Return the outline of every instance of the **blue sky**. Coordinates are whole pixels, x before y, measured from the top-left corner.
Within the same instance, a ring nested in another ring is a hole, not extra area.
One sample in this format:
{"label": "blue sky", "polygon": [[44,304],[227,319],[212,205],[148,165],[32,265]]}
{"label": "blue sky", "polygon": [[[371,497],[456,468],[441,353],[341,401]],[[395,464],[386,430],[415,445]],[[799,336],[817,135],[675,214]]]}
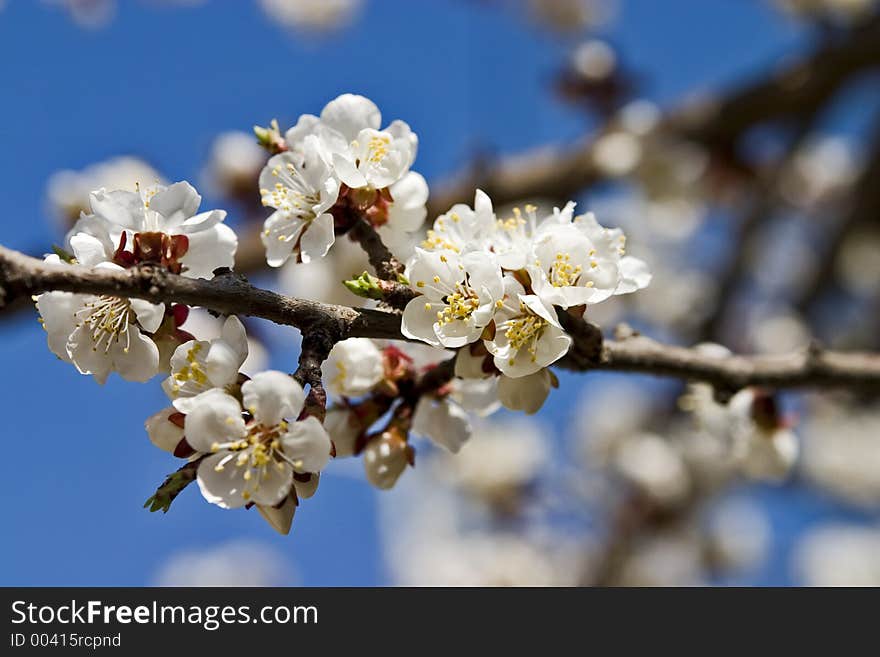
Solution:
{"label": "blue sky", "polygon": [[[43,208],[44,183],[55,169],[80,167],[113,155],[131,153],[144,157],[170,179],[196,179],[214,134],[278,118],[285,124],[343,92],[360,92],[377,101],[387,119],[405,118],[419,134],[421,143],[416,169],[433,181],[465,164],[477,146],[508,153],[546,142],[564,143],[580,134],[584,120],[569,108],[553,100],[547,90],[556,67],[572,42],[530,26],[522,17],[485,3],[462,0],[371,0],[359,23],[321,41],[289,33],[268,21],[252,3],[214,0],[199,9],[171,9],[124,1],[114,24],[100,31],[81,30],[64,13],[35,2],[13,0],[0,15],[0,243],[32,251],[60,240]],[[2,325],[0,357],[5,375],[0,386],[7,411],[2,431],[8,449],[0,464],[0,497],[6,529],[0,547],[0,585],[140,585],[150,583],[161,564],[174,552],[241,538],[257,539],[277,547],[299,573],[299,582],[311,585],[367,585],[385,582],[373,493],[362,481],[328,476],[317,495],[302,506],[290,538],[275,537],[255,513],[226,512],[205,503],[193,489],[181,496],[167,515],[146,513],[140,505],[173,464],[145,439],[142,420],[166,404],[158,382],[144,386],[113,379],[103,388],[52,357],[33,315]],[[624,50],[627,63],[647,76],[649,97],[666,104],[692,89],[709,88],[747,77],[804,35],[757,0],[624,0],[624,10],[607,35]],[[781,559],[786,543],[807,521],[839,513],[833,504],[800,491],[758,489],[753,494],[766,501],[782,534],[776,559],[757,582],[787,582]],[[560,427],[583,379],[565,377],[569,392],[556,394],[541,414],[546,422]]]}

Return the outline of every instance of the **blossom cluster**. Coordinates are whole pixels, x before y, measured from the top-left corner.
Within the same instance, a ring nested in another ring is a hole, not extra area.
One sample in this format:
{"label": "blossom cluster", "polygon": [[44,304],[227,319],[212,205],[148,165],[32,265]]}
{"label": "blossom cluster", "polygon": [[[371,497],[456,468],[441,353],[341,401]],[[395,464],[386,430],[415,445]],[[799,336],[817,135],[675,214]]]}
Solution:
{"label": "blossom cluster", "polygon": [[[65,238],[66,251],[62,249],[45,259],[55,264],[65,261],[97,269],[121,270],[144,264],[158,265],[188,277],[210,277],[215,269],[233,267],[237,241],[234,231],[223,223],[226,213],[220,209],[198,213],[202,198],[188,182],[179,182],[169,186],[138,187],[136,191],[99,189],[90,194],[90,213],[84,212]],[[61,359],[74,365],[82,374],[90,374],[102,384],[113,370],[127,380],[144,382],[167,368],[170,354],[179,343],[192,337],[181,328],[189,312],[186,306],[150,303],[144,300],[53,291],[39,295],[35,300],[48,336],[49,348]]]}
{"label": "blossom cluster", "polygon": [[251,378],[239,372],[249,352],[244,326],[234,315],[225,321],[220,337],[208,341],[191,340],[179,345],[171,359],[171,372],[162,385],[172,404],[148,419],[146,426],[150,439],[156,446],[197,465],[197,482],[205,499],[226,509],[254,505],[272,526],[282,533],[288,533],[299,498],[310,498],[317,489],[320,472],[329,461],[334,446],[319,419],[304,412],[305,394],[301,385],[288,374],[272,370],[260,372]]}
{"label": "blossom cluster", "polygon": [[464,379],[500,376],[499,396],[506,407],[533,413],[541,407],[555,379],[546,368],[564,356],[573,342],[560,321],[560,313],[583,318],[587,308],[617,295],[630,293],[649,285],[651,276],[644,262],[625,253],[625,237],[620,230],[602,227],[591,213],[575,216],[573,202],[539,220],[536,207],[514,208],[511,217],[497,218],[488,195],[478,190],[473,208],[459,204],[437,219],[424,241],[407,264],[406,277],[418,295],[404,309],[402,334],[438,347],[457,348],[456,374]]}
{"label": "blossom cluster", "polygon": [[353,218],[362,215],[368,217],[370,222],[391,245],[406,235],[419,229],[424,221],[428,188],[423,176],[409,170],[417,154],[418,138],[404,121],[396,120],[381,130],[381,112],[371,101],[361,96],[345,94],[327,104],[319,116],[302,115],[296,124],[273,142],[274,148],[283,151],[270,159],[259,178],[262,204],[275,210],[265,222],[262,238],[270,267],[282,266],[293,254],[300,263],[326,256],[338,233],[348,229]]}
{"label": "blossom cluster", "polygon": [[[400,315],[402,336],[415,342],[394,344],[355,337],[334,344],[322,366],[322,383],[308,378],[308,397],[298,377],[274,370],[244,373],[250,343],[243,323],[235,315],[223,318],[220,333],[209,340],[188,331],[189,306],[110,296],[51,291],[35,298],[52,352],[102,384],[114,370],[125,380],[144,382],[164,372],[163,389],[171,403],[145,422],[151,443],[184,461],[147,502],[152,510],[166,509],[187,483],[195,480],[205,499],[223,508],[255,507],[277,531],[288,533],[299,500],[312,496],[331,457],[361,456],[367,480],[379,489],[391,488],[416,458],[411,436],[421,436],[456,454],[473,434],[470,415],[487,416],[500,407],[536,413],[557,381],[549,368],[567,353],[573,341],[564,326],[585,316],[596,303],[646,287],[652,278],[645,263],[626,254],[623,232],[601,226],[592,214],[575,216],[573,202],[542,217],[531,204],[505,218],[497,215],[488,196],[478,189],[473,208],[459,203],[424,229],[428,188],[423,178],[411,170],[419,140],[406,123],[396,120],[383,128],[379,108],[362,96],[345,94],[326,104],[319,116],[303,115],[283,136],[277,124],[256,130],[257,141],[272,154],[258,176],[259,199],[272,210],[261,231],[268,266],[322,261],[342,234],[373,229],[387,247],[407,261],[403,276],[387,282],[409,299]],[[151,265],[187,277],[211,278],[217,270],[233,268],[238,239],[220,210],[199,212],[201,197],[188,182],[91,192],[88,206],[48,262],[117,270]],[[247,149],[249,155],[242,167],[215,167],[214,175],[239,196],[262,159]],[[240,135],[223,147],[241,152]],[[382,301],[382,288],[363,296]],[[325,389],[334,401],[327,409]]]}

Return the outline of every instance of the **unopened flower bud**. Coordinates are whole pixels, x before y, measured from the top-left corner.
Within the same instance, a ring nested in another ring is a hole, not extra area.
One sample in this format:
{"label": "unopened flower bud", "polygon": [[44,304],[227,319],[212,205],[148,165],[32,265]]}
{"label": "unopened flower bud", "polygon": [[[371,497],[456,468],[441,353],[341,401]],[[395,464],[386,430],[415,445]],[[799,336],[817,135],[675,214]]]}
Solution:
{"label": "unopened flower bud", "polygon": [[327,412],[324,422],[324,426],[330,436],[335,449],[336,458],[351,456],[355,454],[358,439],[365,430],[355,414],[345,407],[331,407]]}
{"label": "unopened flower bud", "polygon": [[413,451],[399,431],[391,428],[372,438],[368,443],[363,454],[364,468],[369,482],[380,489],[388,489],[392,488],[408,464],[412,461]]}

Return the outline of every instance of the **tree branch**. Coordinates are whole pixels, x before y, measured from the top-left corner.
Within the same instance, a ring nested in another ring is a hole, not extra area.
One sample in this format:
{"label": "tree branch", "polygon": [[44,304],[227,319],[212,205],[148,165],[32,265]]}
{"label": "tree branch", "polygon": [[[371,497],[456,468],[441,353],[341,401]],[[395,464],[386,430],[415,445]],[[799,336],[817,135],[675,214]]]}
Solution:
{"label": "tree branch", "polygon": [[396,314],[370,309],[358,309],[292,298],[255,287],[243,277],[231,272],[221,273],[211,280],[186,278],[152,266],[143,266],[121,271],[91,269],[73,265],[53,265],[0,246],[0,305],[15,302],[16,298],[53,290],[102,295],[140,298],[155,302],[178,303],[204,307],[219,313],[251,316],[269,320],[277,324],[293,326],[305,332],[317,327],[333,326],[339,339],[355,336],[383,339],[400,339],[400,318]]}
{"label": "tree branch", "polygon": [[[186,278],[154,267],[138,267],[123,271],[91,269],[75,265],[50,264],[0,246],[0,303],[12,301],[17,297],[55,290],[90,294],[140,298],[155,302],[178,303],[203,307],[220,313],[252,316],[299,328],[314,347],[305,363],[301,362],[299,375],[307,382],[314,376],[333,342],[351,337],[361,337],[403,340],[400,314],[369,309],[358,309],[291,298],[252,286],[242,277],[230,272],[220,272],[212,281]],[[880,390],[880,355],[823,351],[814,348],[802,353],[774,356],[732,356],[725,358],[711,358],[696,350],[659,343],[646,337],[628,335],[616,341],[605,341],[597,359],[586,358],[595,351],[596,330],[572,331],[578,345],[557,365],[578,371],[601,370],[640,373],[708,382],[723,392],[731,392],[747,386],[763,386],[772,388],[833,387],[875,391]]]}
{"label": "tree branch", "polygon": [[389,250],[373,226],[364,217],[359,217],[353,224],[348,233],[354,240],[358,242],[367,255],[370,262],[380,279],[397,282],[399,276],[403,274],[404,266]]}

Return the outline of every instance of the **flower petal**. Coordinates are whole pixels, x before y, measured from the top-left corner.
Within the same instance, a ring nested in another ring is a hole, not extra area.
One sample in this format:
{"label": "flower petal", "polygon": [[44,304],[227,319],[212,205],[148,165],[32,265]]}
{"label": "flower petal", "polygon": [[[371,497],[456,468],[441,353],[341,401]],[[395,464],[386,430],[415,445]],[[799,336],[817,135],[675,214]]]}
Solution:
{"label": "flower petal", "polygon": [[145,221],[145,209],[142,197],[139,193],[120,190],[107,192],[104,188],[93,192],[89,196],[91,209],[94,214],[99,216],[115,226],[132,230],[136,232],[143,230]]}
{"label": "flower petal", "polygon": [[267,426],[276,426],[285,418],[296,419],[303,407],[305,396],[302,387],[291,376],[279,371],[269,370],[258,374],[242,385],[243,405],[255,418],[259,422]]}
{"label": "flower petal", "polygon": [[363,96],[351,94],[343,94],[327,104],[322,111],[320,117],[322,123],[343,135],[349,142],[355,140],[360,131],[365,128],[379,129],[381,122],[381,114],[377,106],[371,101]]}
{"label": "flower petal", "polygon": [[461,407],[445,398],[440,400],[427,396],[423,396],[417,405],[413,419],[412,431],[427,437],[437,444],[453,453],[457,453],[465,442],[470,438],[472,431],[471,425],[467,414]]}
{"label": "flower petal", "polygon": [[276,211],[265,221],[261,239],[266,249],[267,264],[273,267],[279,267],[284,264],[291,255],[301,231],[307,224],[297,216],[287,215],[280,211]]}
{"label": "flower petal", "polygon": [[441,304],[432,304],[422,295],[409,301],[403,312],[401,327],[401,333],[407,338],[420,340],[435,346],[440,346],[440,342],[437,337],[434,328],[437,309],[442,308]]}
{"label": "flower petal", "polygon": [[151,442],[157,447],[172,454],[184,435],[183,429],[170,421],[170,416],[179,412],[175,407],[166,407],[150,417],[145,422],[145,427]]}
{"label": "flower petal", "polygon": [[333,215],[325,213],[310,222],[302,235],[300,246],[301,260],[305,263],[321,258],[328,253],[335,240]]}
{"label": "flower petal", "polygon": [[235,315],[228,317],[223,326],[221,338],[211,342],[205,361],[208,378],[215,387],[222,387],[234,383],[242,366],[248,355],[248,341],[244,326]]}
{"label": "flower petal", "polygon": [[225,220],[227,214],[225,210],[220,210],[216,209],[192,216],[183,221],[178,228],[180,233],[189,235],[206,230],[219,223]]}
{"label": "flower petal", "polygon": [[289,493],[292,486],[292,469],[285,463],[271,464],[260,474],[255,477],[253,471],[250,479],[244,479],[248,468],[235,466],[235,456],[228,452],[224,451],[208,457],[198,467],[197,482],[202,493],[206,500],[223,508],[239,508],[250,502],[266,506],[273,506],[283,500]]}
{"label": "flower petal", "polygon": [[233,397],[218,389],[211,389],[191,399],[191,407],[186,416],[184,430],[188,442],[196,451],[211,452],[214,444],[240,439],[247,433],[239,402]]}
{"label": "flower petal", "polygon": [[211,227],[188,235],[189,245],[187,252],[179,261],[186,267],[182,275],[192,278],[211,278],[214,271],[219,268],[232,268],[234,264],[234,257],[237,249],[238,241],[236,234],[230,227],[221,222]]}
{"label": "flower petal", "polygon": [[540,409],[549,394],[551,386],[551,377],[548,370],[544,368],[530,375],[517,378],[501,376],[498,385],[498,398],[506,409],[517,411],[521,411],[527,414],[534,414]]}
{"label": "flower petal", "polygon": [[159,191],[149,199],[149,209],[159,213],[165,220],[161,228],[166,232],[170,229],[180,226],[185,220],[196,214],[201,202],[201,197],[192,185],[185,181],[181,181],[164,188]]}
{"label": "flower petal", "polygon": [[321,423],[314,416],[309,416],[301,420],[290,424],[288,431],[281,439],[284,454],[293,461],[298,472],[306,472],[317,473],[324,469],[329,461],[332,445],[329,436]]}
{"label": "flower petal", "polygon": [[137,318],[139,326],[148,333],[154,333],[160,326],[164,318],[165,308],[165,304],[155,304],[145,300],[132,298],[130,304]]}

